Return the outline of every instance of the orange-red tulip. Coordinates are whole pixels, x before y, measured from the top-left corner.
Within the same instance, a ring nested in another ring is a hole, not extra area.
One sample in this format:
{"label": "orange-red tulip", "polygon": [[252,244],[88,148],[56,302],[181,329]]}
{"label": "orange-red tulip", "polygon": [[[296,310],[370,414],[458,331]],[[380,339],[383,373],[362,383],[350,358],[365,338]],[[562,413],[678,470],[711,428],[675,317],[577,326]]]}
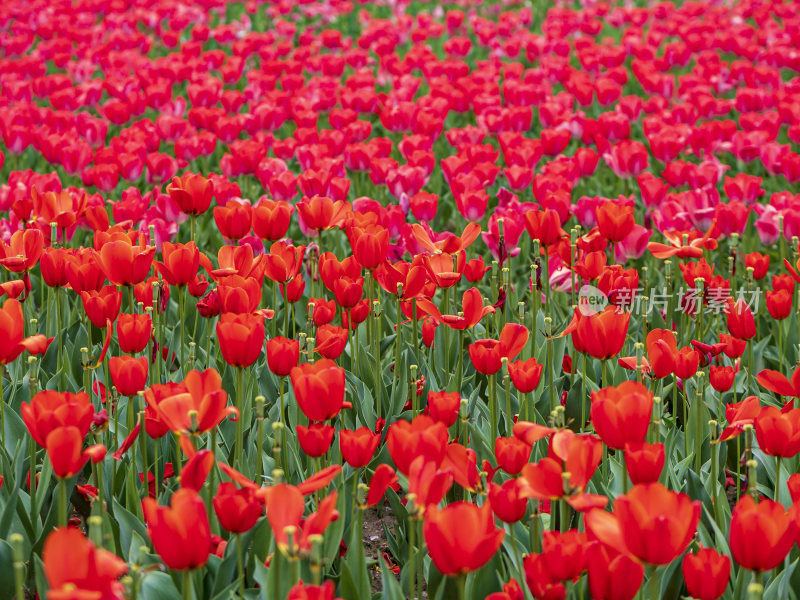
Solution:
{"label": "orange-red tulip", "polygon": [[188,215],[198,215],[207,211],[210,206],[213,196],[214,190],[212,181],[198,174],[187,173],[180,177],[174,177],[171,183],[167,186],[166,190],[170,197],[182,212]]}
{"label": "orange-red tulip", "polygon": [[40,446],[44,447],[46,439],[50,432],[57,428],[67,426],[73,426],[78,429],[81,439],[90,431],[95,410],[89,397],[86,393],[58,392],[54,390],[46,390],[36,394],[29,403],[22,402],[20,409],[20,413],[32,437]]}

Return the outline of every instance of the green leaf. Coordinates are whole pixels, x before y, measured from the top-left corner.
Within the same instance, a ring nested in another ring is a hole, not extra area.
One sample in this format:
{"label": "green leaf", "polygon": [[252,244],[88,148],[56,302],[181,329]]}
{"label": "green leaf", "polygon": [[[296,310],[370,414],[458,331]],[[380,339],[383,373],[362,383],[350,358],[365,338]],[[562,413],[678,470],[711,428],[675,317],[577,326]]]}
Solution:
{"label": "green leaf", "polygon": [[176,587],[172,579],[168,574],[161,572],[151,572],[143,580],[139,593],[140,600],[181,600],[181,594]]}
{"label": "green leaf", "polygon": [[0,540],[0,600],[13,600],[15,593],[14,562],[12,547],[4,540]]}
{"label": "green leaf", "polygon": [[382,556],[379,556],[379,561],[381,572],[382,587],[384,600],[403,600],[404,596],[402,590],[398,581],[394,574],[385,562]]}

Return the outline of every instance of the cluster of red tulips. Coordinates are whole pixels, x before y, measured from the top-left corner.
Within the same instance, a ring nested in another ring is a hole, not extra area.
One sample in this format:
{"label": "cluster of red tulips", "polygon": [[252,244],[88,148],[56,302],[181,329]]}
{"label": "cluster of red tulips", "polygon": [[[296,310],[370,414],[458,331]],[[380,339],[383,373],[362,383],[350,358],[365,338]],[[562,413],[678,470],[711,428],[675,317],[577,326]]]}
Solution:
{"label": "cluster of red tulips", "polygon": [[436,598],[510,600],[795,599],[800,589],[800,231],[800,5],[797,0],[632,3],[602,2],[267,0],[131,0],[124,2],[8,0],[0,10],[0,600],[300,600]]}

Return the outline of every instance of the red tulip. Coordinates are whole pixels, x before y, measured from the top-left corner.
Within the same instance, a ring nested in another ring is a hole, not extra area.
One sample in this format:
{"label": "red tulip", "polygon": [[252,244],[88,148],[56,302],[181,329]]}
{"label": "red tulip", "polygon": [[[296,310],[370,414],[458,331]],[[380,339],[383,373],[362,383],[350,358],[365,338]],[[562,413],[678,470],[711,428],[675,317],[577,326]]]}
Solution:
{"label": "red tulip", "polygon": [[431,559],[439,571],[445,575],[458,575],[477,570],[489,561],[501,545],[505,532],[495,527],[489,503],[486,503],[479,507],[469,502],[455,502],[442,509],[432,506],[428,509],[423,527],[424,536]]}
{"label": "red tulip", "polygon": [[267,341],[267,361],[270,371],[274,374],[280,377],[288,376],[292,368],[296,367],[299,361],[299,342],[282,337],[276,337]]}
{"label": "red tulip", "polygon": [[305,363],[291,369],[290,376],[296,400],[303,413],[312,421],[325,421],[334,417],[339,413],[343,405],[345,389],[345,371],[329,359],[322,359],[314,363]]}
{"label": "red tulip", "polygon": [[256,523],[258,519],[263,513],[263,504],[255,497],[255,488],[247,486],[237,489],[234,483],[224,482],[218,486],[213,501],[214,509],[221,526],[226,530],[235,533],[243,533],[250,530]]}
{"label": "red tulip", "polygon": [[626,468],[629,476],[634,485],[641,483],[649,483],[658,481],[665,463],[665,448],[663,444],[649,444],[645,442],[638,443],[627,443],[624,448],[624,456]]}
{"label": "red tulip", "polygon": [[155,499],[145,498],[142,502],[143,513],[154,548],[168,568],[176,570],[194,569],[203,566],[208,561],[210,542],[210,527],[204,503],[198,493],[188,488],[182,488],[173,493],[169,507],[159,505]]}
{"label": "red tulip", "polygon": [[201,175],[188,173],[180,177],[174,177],[166,189],[170,197],[184,214],[195,216],[204,213],[210,206],[213,197],[214,189],[213,182]]}
{"label": "red tulip", "polygon": [[50,588],[47,594],[48,600],[64,600],[68,598],[85,599],[91,598],[108,599],[122,597],[124,591],[123,584],[117,580],[128,571],[128,565],[112,552],[95,546],[77,527],[61,527],[52,531],[46,538],[42,553],[42,559],[45,577]]}
{"label": "red tulip", "polygon": [[686,554],[682,564],[682,570],[689,595],[698,600],[716,600],[723,595],[727,587],[730,575],[731,565],[730,558],[711,548],[701,548],[698,552]]}
{"label": "red tulip", "polygon": [[143,356],[137,359],[129,356],[123,356],[121,357],[112,357],[109,361],[109,367],[112,381],[121,395],[128,396],[134,396],[139,392],[144,390],[147,381],[148,367],[148,362],[147,357]]}
{"label": "red tulip", "polygon": [[755,571],[768,571],[780,565],[790,550],[795,540],[798,525],[792,515],[778,502],[765,498],[756,503],[750,495],[744,495],[733,509],[730,526],[729,543],[733,558],[743,568]]}
{"label": "red tulip", "polygon": [[222,313],[216,326],[217,336],[223,358],[230,365],[236,367],[248,367],[254,363],[260,355],[264,344],[265,330],[263,317],[255,314],[242,314]]}
{"label": "red tulip", "polygon": [[143,351],[147,346],[152,334],[152,320],[149,314],[119,314],[117,318],[116,326],[120,349],[123,353],[134,354]]}
{"label": "red tulip", "polygon": [[610,449],[622,450],[627,443],[640,443],[644,441],[649,427],[653,404],[653,395],[643,384],[632,381],[626,381],[618,386],[604,388],[592,393],[591,398],[592,405],[590,415],[598,435]]}
{"label": "red tulip", "polygon": [[312,423],[307,427],[300,425],[295,426],[298,442],[303,452],[311,458],[317,458],[322,456],[327,452],[331,445],[336,432],[332,426],[320,423]]}
{"label": "red tulip", "polygon": [[749,340],[756,336],[756,327],[753,315],[747,303],[742,298],[735,302],[729,298],[727,305],[727,325],[731,335],[742,340]]}
{"label": "red tulip", "polygon": [[366,427],[361,427],[355,430],[342,429],[339,434],[339,443],[343,460],[352,467],[357,469],[365,466],[371,461],[380,442],[381,434],[376,434]]}

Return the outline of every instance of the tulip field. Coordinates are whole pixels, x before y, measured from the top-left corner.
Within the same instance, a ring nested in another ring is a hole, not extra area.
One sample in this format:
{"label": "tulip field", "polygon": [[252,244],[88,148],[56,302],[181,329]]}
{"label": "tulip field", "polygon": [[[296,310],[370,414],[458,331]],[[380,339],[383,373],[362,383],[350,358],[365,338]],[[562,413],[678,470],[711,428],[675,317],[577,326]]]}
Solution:
{"label": "tulip field", "polygon": [[0,600],[585,600],[798,600],[800,596],[800,214],[800,1],[247,0],[3,0],[0,11]]}

